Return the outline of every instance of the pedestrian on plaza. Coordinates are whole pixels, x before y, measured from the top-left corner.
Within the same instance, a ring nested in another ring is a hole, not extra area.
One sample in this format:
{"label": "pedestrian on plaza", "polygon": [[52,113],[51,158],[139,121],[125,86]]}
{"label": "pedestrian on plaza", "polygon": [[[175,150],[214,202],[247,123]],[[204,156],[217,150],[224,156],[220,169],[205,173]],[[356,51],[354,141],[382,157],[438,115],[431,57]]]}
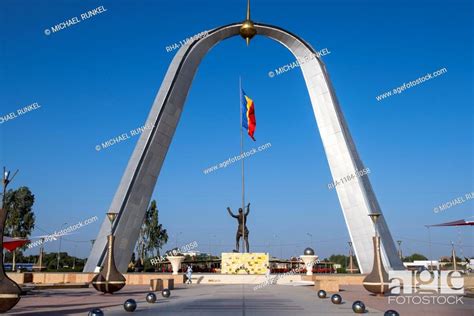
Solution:
{"label": "pedestrian on plaza", "polygon": [[266,280],[266,284],[272,284],[271,275],[271,270],[270,265],[266,265],[266,274],[265,272]]}
{"label": "pedestrian on plaza", "polygon": [[192,279],[192,274],[193,270],[191,265],[189,265],[187,269],[186,275],[187,279],[186,283],[189,284],[193,283],[192,282],[191,277]]}

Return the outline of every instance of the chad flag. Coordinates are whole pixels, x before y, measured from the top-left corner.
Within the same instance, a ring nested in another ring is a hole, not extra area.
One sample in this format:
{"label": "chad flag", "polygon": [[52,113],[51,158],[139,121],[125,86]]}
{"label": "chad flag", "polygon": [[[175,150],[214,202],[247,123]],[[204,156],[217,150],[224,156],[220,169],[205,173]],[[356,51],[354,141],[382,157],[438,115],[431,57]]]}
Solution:
{"label": "chad flag", "polygon": [[250,136],[255,142],[254,134],[256,127],[256,122],[254,104],[253,100],[248,97],[243,90],[242,88],[241,90],[241,95],[242,117],[242,127],[247,129],[249,137]]}

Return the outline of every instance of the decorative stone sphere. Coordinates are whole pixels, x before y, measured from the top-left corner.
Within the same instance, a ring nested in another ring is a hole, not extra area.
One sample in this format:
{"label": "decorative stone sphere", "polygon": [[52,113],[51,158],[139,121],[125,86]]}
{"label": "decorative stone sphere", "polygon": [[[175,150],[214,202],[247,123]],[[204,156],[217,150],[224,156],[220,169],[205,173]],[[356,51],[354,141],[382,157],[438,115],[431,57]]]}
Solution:
{"label": "decorative stone sphere", "polygon": [[322,290],[319,290],[317,294],[320,299],[323,299],[327,297],[327,295],[326,291]]}
{"label": "decorative stone sphere", "polygon": [[314,255],[314,250],[312,248],[308,247],[304,250],[304,255],[310,256],[308,255]]}
{"label": "decorative stone sphere", "polygon": [[352,305],[352,310],[356,313],[365,313],[366,308],[364,303],[361,301],[355,301]]}
{"label": "decorative stone sphere", "polygon": [[132,299],[129,299],[124,302],[123,306],[125,310],[125,311],[130,312],[134,312],[136,310],[137,306],[137,305],[136,301]]}
{"label": "decorative stone sphere", "polygon": [[151,293],[148,293],[146,297],[146,301],[149,303],[155,303],[157,299],[156,295],[155,294],[150,292]]}
{"label": "decorative stone sphere", "polygon": [[170,291],[170,290],[166,288],[167,289],[163,289],[162,292],[162,296],[166,298],[170,297],[171,292]]}
{"label": "decorative stone sphere", "polygon": [[101,309],[97,308],[95,308],[90,311],[89,310],[88,316],[103,316],[104,314]]}
{"label": "decorative stone sphere", "polygon": [[399,316],[399,313],[397,311],[393,310],[387,310],[386,312],[385,310],[384,316]]}
{"label": "decorative stone sphere", "polygon": [[342,302],[342,297],[338,294],[334,294],[331,296],[331,300],[333,304],[341,304]]}

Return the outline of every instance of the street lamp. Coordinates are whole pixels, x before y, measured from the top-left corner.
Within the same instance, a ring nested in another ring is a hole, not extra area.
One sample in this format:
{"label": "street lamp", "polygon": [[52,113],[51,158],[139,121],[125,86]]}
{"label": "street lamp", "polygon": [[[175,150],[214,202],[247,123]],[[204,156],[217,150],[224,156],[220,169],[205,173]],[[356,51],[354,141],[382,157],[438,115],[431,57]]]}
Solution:
{"label": "street lamp", "polygon": [[313,239],[313,235],[310,233],[306,233],[309,237],[310,235],[310,239],[311,243],[310,241],[310,248],[311,246],[314,250]]}
{"label": "street lamp", "polygon": [[275,234],[274,237],[274,238],[278,238],[279,239],[280,249],[280,258],[281,260],[283,256],[282,253],[282,242],[279,236]]}
{"label": "street lamp", "polygon": [[40,273],[42,271],[43,261],[44,247],[44,243],[45,239],[44,237],[40,239],[41,241],[40,247],[39,260],[38,259],[39,263],[39,269],[38,269]]}
{"label": "street lamp", "polygon": [[349,246],[349,272],[351,275],[354,271],[353,264],[353,258],[352,245],[354,244],[350,241],[348,242]]}
{"label": "street lamp", "polygon": [[212,248],[211,250],[211,238],[214,238],[215,240],[216,236],[215,234],[211,234],[209,240],[209,254],[211,259]]}
{"label": "street lamp", "polygon": [[178,248],[178,237],[181,233],[182,235],[182,232],[179,232],[175,234],[175,239],[176,245],[175,246],[177,250]]}
{"label": "street lamp", "polygon": [[3,187],[2,206],[0,210],[0,234],[1,232],[0,241],[0,313],[4,313],[12,308],[17,304],[20,299],[21,290],[18,285],[5,274],[3,263],[3,239],[5,223],[7,217],[6,200],[6,196],[7,188],[8,184],[12,181],[18,172],[18,169],[10,179],[10,171],[6,171],[5,166],[3,169],[2,181]]}
{"label": "street lamp", "polygon": [[400,260],[403,260],[402,257],[401,245],[402,241],[401,240],[397,240],[398,246],[398,253]]}
{"label": "street lamp", "polygon": [[73,272],[75,269],[76,258],[77,248],[77,244],[75,244],[74,247],[74,253],[73,258],[74,256],[73,261]]}
{"label": "street lamp", "polygon": [[6,192],[8,184],[12,181],[18,172],[20,170],[16,170],[16,171],[10,179],[9,175],[10,177],[10,171],[6,171],[6,169],[7,168],[3,167],[3,176],[2,180],[3,186],[2,207],[2,210],[6,209],[5,208],[6,196]]}
{"label": "street lamp", "polygon": [[425,226],[428,230],[428,236],[429,248],[429,252],[430,262],[429,271],[432,271],[433,262],[432,261],[432,256],[431,239],[431,235],[430,226],[426,225]]}
{"label": "street lamp", "polygon": [[[59,246],[57,256],[57,270],[59,270],[60,260],[61,244],[61,240],[62,236],[60,233],[59,238]],[[59,231],[61,231],[63,226],[66,225],[67,225],[67,223],[63,223],[61,226],[61,230]]]}
{"label": "street lamp", "polygon": [[455,242],[451,241],[452,247],[452,256],[453,270],[456,271],[457,271],[456,262],[456,255],[455,250],[454,243]]}

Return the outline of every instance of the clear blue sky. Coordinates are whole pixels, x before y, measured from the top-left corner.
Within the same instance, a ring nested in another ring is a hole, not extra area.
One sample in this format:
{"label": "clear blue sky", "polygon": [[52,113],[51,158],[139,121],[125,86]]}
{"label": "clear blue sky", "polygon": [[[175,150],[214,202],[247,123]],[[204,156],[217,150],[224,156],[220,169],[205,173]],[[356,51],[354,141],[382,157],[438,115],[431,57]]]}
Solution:
{"label": "clear blue sky", "polygon": [[[166,52],[165,47],[205,30],[243,20],[245,13],[245,1],[44,1],[5,0],[0,5],[1,66],[0,71],[0,117],[37,101],[41,108],[0,124],[1,164],[21,171],[12,186],[28,185],[36,197],[37,235],[58,230],[64,222],[71,225],[95,215],[102,219],[109,206],[138,137],[97,152],[94,147],[102,142],[143,125],[168,66],[176,51]],[[276,25],[295,33],[318,49],[327,48],[331,52],[324,60],[362,160],[371,171],[370,179],[395,239],[401,239],[404,253],[421,252],[428,255],[428,234],[423,225],[473,217],[474,201],[470,200],[435,215],[433,207],[473,191],[473,10],[471,1],[284,1],[253,0],[252,14],[255,21]],[[246,93],[254,99],[257,119],[256,145],[272,142],[271,148],[250,158],[247,163],[247,196],[252,206],[249,222],[251,249],[280,255],[280,243],[284,256],[301,254],[313,234],[313,247],[321,257],[347,252],[348,235],[335,190],[327,190],[331,177],[302,75],[298,68],[270,79],[268,72],[293,61],[293,56],[284,47],[266,38],[256,37],[247,49],[242,39],[236,37],[220,43],[205,58],[198,71],[153,196],[158,202],[161,220],[171,237],[170,246],[174,246],[176,233],[180,245],[197,240],[202,251],[230,251],[234,244],[236,223],[226,212],[227,205],[235,210],[240,202],[240,169],[238,163],[205,176],[202,171],[239,153],[239,105],[238,76],[242,75]],[[465,255],[474,256],[472,228],[438,228],[432,230],[433,256],[448,255],[451,240],[458,242],[461,235]],[[63,243],[63,249],[86,257],[99,226],[98,222],[76,232]],[[379,102],[374,97],[444,66],[448,70],[446,74]],[[43,30],[101,5],[108,11],[48,36]],[[47,244],[46,251],[57,251],[58,243]],[[247,137],[246,148],[254,146]]]}

